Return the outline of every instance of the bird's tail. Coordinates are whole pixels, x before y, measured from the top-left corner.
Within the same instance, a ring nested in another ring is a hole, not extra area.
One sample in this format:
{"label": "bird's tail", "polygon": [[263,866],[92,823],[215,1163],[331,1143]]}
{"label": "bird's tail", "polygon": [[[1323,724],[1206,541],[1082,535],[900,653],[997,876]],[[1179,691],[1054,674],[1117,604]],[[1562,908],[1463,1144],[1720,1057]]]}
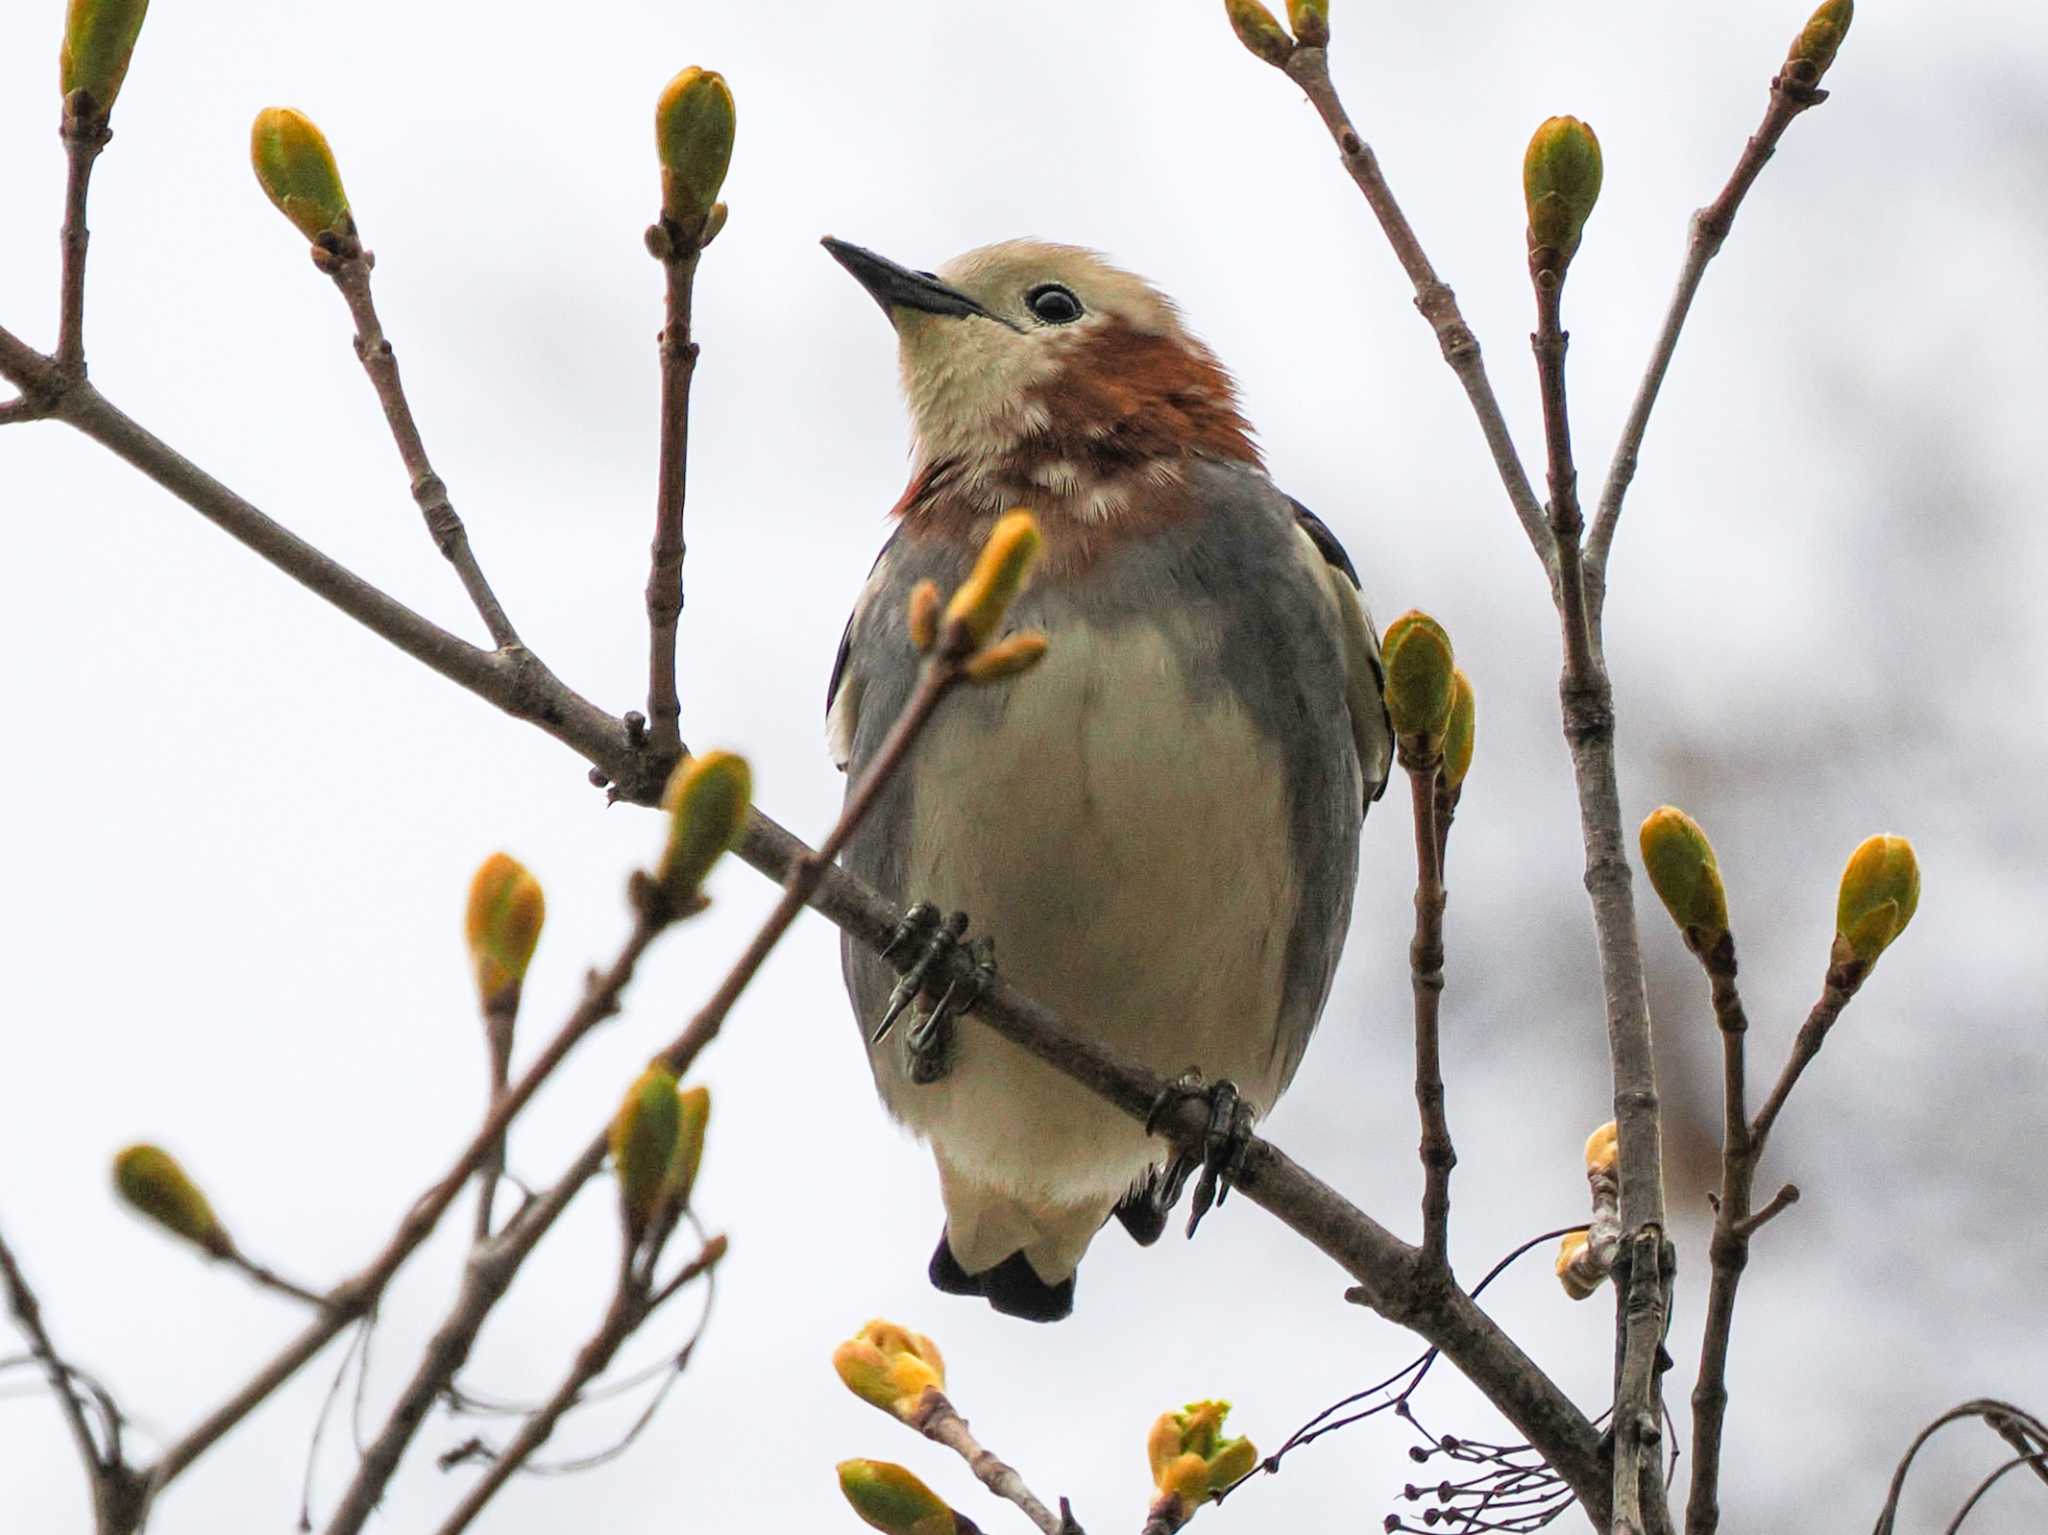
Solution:
{"label": "bird's tail", "polygon": [[972,1180],[940,1158],[939,1165],[947,1221],[928,1273],[934,1285],[946,1293],[982,1295],[1000,1312],[1039,1321],[1056,1321],[1071,1313],[1077,1264],[1116,1203],[1113,1197],[1063,1205],[1019,1195]]}

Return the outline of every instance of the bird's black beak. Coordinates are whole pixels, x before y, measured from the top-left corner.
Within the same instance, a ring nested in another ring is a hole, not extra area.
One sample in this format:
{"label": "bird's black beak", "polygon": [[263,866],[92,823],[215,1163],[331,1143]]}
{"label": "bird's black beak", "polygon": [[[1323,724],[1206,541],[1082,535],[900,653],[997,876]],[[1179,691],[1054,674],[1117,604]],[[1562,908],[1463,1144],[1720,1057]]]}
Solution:
{"label": "bird's black beak", "polygon": [[993,318],[978,301],[939,281],[934,275],[908,269],[862,248],[829,236],[822,238],[822,246],[865,288],[887,314],[901,307],[941,316],[958,317],[976,315]]}

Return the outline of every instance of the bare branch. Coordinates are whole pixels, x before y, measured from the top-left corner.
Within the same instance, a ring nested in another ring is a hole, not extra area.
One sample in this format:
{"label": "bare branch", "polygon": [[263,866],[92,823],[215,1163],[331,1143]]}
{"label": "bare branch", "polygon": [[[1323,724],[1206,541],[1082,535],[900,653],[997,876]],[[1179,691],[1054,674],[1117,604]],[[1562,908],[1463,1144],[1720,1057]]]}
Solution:
{"label": "bare branch", "polygon": [[1030,1491],[1017,1471],[978,1443],[966,1421],[940,1389],[928,1386],[908,1423],[924,1436],[954,1451],[992,1494],[1015,1505],[1045,1535],[1059,1535],[1070,1526],[1062,1515],[1054,1513]]}
{"label": "bare branch", "polygon": [[1830,1030],[1859,988],[1867,967],[1851,961],[1848,965],[1832,964],[1825,980],[1821,997],[1816,1001],[1796,1036],[1789,1057],[1770,1093],[1749,1127],[1749,1137],[1758,1156],[1802,1073],[1820,1051]]}
{"label": "bare branch", "polygon": [[84,378],[86,369],[83,333],[86,259],[89,235],[85,217],[93,162],[112,137],[105,114],[84,91],[77,91],[66,100],[59,131],[68,159],[64,220],[62,224],[59,337],[55,355],[56,366],[70,379]]}
{"label": "bare branch", "polygon": [[353,346],[374,388],[410,480],[411,491],[435,545],[454,568],[498,651],[519,647],[520,639],[474,556],[464,524],[453,507],[444,482],[431,466],[402,384],[393,347],[385,335],[373,302],[371,283],[374,254],[363,249],[352,231],[335,242],[335,249],[315,246],[316,264],[329,273],[347,305],[357,329]]}
{"label": "bare branch", "polygon": [[[2048,1427],[2033,1415],[2010,1403],[1993,1399],[1971,1399],[1941,1414],[1918,1433],[1898,1463],[1874,1528],[1874,1535],[1893,1535],[1899,1503],[1907,1476],[1919,1452],[1935,1434],[1951,1423],[1978,1417],[2021,1453],[2014,1464],[2031,1464],[2037,1451],[2048,1449]],[[2048,1482],[2048,1470],[2036,1464],[2037,1475]]]}
{"label": "bare branch", "polygon": [[1789,61],[1785,69],[1771,81],[1768,109],[1757,132],[1749,139],[1730,178],[1714,202],[1694,212],[1677,284],[1610,464],[1585,553],[1596,615],[1604,603],[1607,564],[1624,499],[1634,476],[1648,422],[1706,267],[1724,244],[1741,203],[1794,118],[1827,98],[1828,93],[1796,77],[1804,66]]}
{"label": "bare branch", "polygon": [[1448,1272],[1449,1183],[1457,1158],[1448,1127],[1440,1057],[1439,1024],[1444,978],[1443,924],[1447,898],[1443,878],[1443,859],[1447,841],[1448,817],[1439,825],[1439,808],[1443,801],[1441,753],[1415,754],[1404,741],[1400,757],[1411,784],[1417,869],[1415,934],[1409,949],[1415,1025],[1416,1097],[1421,1125],[1419,1153],[1425,1175],[1422,1214],[1424,1253]]}
{"label": "bare branch", "polygon": [[1746,1239],[1770,1221],[1798,1202],[1801,1197],[1801,1191],[1796,1184],[1787,1183],[1768,1201],[1749,1217],[1735,1224],[1734,1230],[1737,1235]]}
{"label": "bare branch", "polygon": [[530,1415],[510,1443],[495,1455],[491,1464],[439,1528],[438,1535],[457,1535],[469,1527],[488,1503],[549,1439],[560,1420],[581,1400],[586,1387],[607,1369],[621,1346],[665,1300],[714,1266],[726,1250],[723,1237],[715,1239],[659,1291],[650,1291],[646,1280],[622,1260],[618,1284],[600,1327],[579,1350],[568,1373],[543,1405]]}
{"label": "bare branch", "polygon": [[1615,760],[1611,682],[1600,659],[1596,617],[1587,608],[1564,366],[1568,338],[1560,323],[1565,266],[1554,251],[1539,247],[1530,254],[1538,327],[1532,338],[1542,395],[1550,490],[1549,521],[1556,563],[1555,594],[1565,652],[1560,690],[1565,735],[1572,754],[1586,856],[1585,884],[1591,899],[1602,972],[1619,1144],[1622,1244],[1615,1271],[1620,1287],[1622,1350],[1615,1403],[1614,1524],[1616,1535],[1652,1535],[1669,1528],[1669,1510],[1661,1493],[1662,1423],[1658,1389],[1659,1361],[1670,1312],[1669,1276],[1674,1263],[1666,1238],[1659,1112],[1645,980],[1632,896],[1632,877],[1623,849]]}
{"label": "bare branch", "polygon": [[[516,1016],[521,993],[516,983],[486,1001],[484,1012],[488,1063],[489,1107],[495,1108],[507,1090]],[[501,1136],[491,1149],[479,1171],[477,1199],[473,1231],[477,1243],[490,1237],[497,1184],[505,1171],[506,1141]]]}
{"label": "bare branch", "polygon": [[1444,356],[1469,397],[1497,471],[1530,544],[1554,581],[1555,560],[1549,531],[1486,374],[1478,342],[1459,309],[1453,290],[1439,279],[1380,170],[1376,156],[1348,118],[1329,75],[1327,53],[1322,47],[1296,46],[1281,69],[1303,90],[1328,129],[1345,167],[1365,197],[1414,288],[1416,306],[1435,333]]}
{"label": "bare branch", "polygon": [[656,521],[645,598],[649,624],[649,680],[647,706],[653,751],[662,758],[673,758],[681,749],[677,679],[677,633],[683,602],[684,523],[690,390],[699,349],[691,337],[693,284],[703,248],[665,216],[648,231],[649,250],[663,263],[666,321],[659,337],[661,397]]}
{"label": "bare branch", "polygon": [[103,1451],[94,1436],[75,1382],[79,1374],[60,1356],[42,1320],[40,1306],[4,1237],[0,1237],[0,1288],[4,1288],[9,1309],[27,1341],[32,1356],[43,1371],[62,1408],[80,1460],[91,1485],[96,1527],[101,1535],[126,1535],[140,1528],[150,1498],[147,1480],[124,1462],[120,1451],[117,1418],[109,1402],[109,1446]]}
{"label": "bare branch", "polygon": [[317,1308],[325,1308],[329,1303],[328,1298],[275,1272],[266,1266],[250,1258],[237,1248],[232,1248],[221,1256],[230,1266],[234,1267],[259,1286]]}

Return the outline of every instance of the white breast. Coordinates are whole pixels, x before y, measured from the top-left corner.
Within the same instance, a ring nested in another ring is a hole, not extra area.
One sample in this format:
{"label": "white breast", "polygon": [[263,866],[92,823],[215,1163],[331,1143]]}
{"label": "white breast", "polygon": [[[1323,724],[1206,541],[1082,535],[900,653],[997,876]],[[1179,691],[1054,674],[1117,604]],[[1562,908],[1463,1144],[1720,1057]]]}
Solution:
{"label": "white breast", "polygon": [[[997,694],[995,715],[971,706],[943,711],[912,761],[913,823],[906,892],[970,914],[974,932],[994,935],[999,967],[1068,1022],[1167,1075],[1197,1066],[1207,1077],[1229,1076],[1254,1103],[1268,1107],[1280,1084],[1273,1045],[1296,894],[1282,759],[1225,688],[1191,690],[1181,658],[1199,651],[1147,622],[1112,628],[1062,627],[1044,663]],[[884,1044],[883,1087],[891,1108],[966,1172],[1018,1193],[1072,1200],[1119,1192],[1156,1152],[1135,1122],[983,1029],[963,1026],[953,1074],[935,1086],[911,1086],[902,1073],[899,1036]]]}

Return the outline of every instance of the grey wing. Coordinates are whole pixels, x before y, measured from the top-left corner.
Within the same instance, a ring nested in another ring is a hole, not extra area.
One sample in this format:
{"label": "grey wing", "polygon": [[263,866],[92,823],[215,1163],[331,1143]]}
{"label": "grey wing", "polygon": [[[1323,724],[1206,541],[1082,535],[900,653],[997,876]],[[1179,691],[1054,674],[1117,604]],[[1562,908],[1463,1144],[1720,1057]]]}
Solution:
{"label": "grey wing", "polygon": [[1323,521],[1296,499],[1288,497],[1299,530],[1323,559],[1342,625],[1346,681],[1346,701],[1363,777],[1366,806],[1380,797],[1390,776],[1393,756],[1393,737],[1384,702],[1384,677],[1376,625],[1363,600],[1358,573],[1338,539]]}

